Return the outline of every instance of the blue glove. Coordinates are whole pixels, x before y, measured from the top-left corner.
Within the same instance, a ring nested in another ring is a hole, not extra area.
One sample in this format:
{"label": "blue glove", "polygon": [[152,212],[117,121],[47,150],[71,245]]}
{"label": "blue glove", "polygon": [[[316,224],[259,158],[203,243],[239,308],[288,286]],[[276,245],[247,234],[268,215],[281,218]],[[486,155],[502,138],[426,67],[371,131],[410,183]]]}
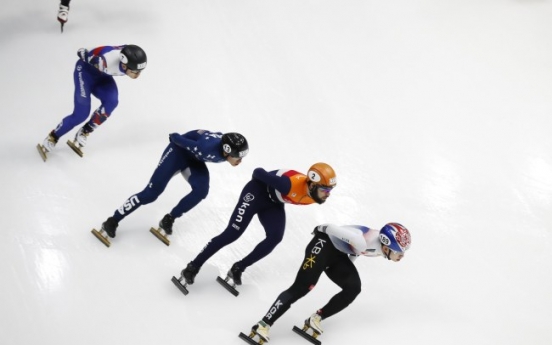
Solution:
{"label": "blue glove", "polygon": [[173,133],[169,134],[169,139],[170,143],[176,144],[173,138],[174,135],[178,136],[181,134],[176,133]]}

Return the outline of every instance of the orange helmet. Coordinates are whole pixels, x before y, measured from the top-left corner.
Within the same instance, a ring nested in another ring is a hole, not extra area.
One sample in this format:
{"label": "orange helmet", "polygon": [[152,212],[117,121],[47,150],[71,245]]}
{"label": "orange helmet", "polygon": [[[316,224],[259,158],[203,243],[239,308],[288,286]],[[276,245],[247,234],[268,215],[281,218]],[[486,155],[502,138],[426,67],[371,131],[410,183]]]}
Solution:
{"label": "orange helmet", "polygon": [[325,163],[320,162],[316,163],[309,168],[307,175],[310,181],[316,184],[331,187],[335,187],[337,182],[335,172],[331,166]]}

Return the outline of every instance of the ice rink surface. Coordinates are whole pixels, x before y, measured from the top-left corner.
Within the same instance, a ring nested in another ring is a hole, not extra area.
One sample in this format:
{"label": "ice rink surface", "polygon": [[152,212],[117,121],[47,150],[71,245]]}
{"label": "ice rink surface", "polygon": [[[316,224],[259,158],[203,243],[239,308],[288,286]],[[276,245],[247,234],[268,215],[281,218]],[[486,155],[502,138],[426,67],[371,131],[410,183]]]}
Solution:
{"label": "ice rink surface", "polygon": [[[0,345],[54,344],[246,344],[236,336],[260,320],[278,294],[292,283],[315,224],[360,224],[378,228],[391,221],[403,223],[412,232],[412,248],[398,264],[379,258],[357,259],[364,290],[347,309],[323,322],[322,344],[546,345],[552,343],[552,158],[552,0],[462,0],[326,1],[266,0],[144,1],[74,1],[63,35],[56,20],[57,2],[19,0],[0,10],[0,75],[2,115],[0,146],[2,192],[0,226]],[[245,271],[240,296],[235,298],[214,281],[265,236],[256,218],[242,238],[219,252],[204,266],[186,297],[169,282],[226,224],[242,188],[256,167],[270,169],[289,168],[304,172],[318,160],[331,164],[338,174],[338,185],[325,205],[287,206],[287,230],[283,241],[270,255]],[[201,128],[244,133],[250,144],[250,153],[239,167],[210,163],[211,189],[207,199],[176,221],[171,246],[166,247],[148,232],[191,188],[178,176],[156,202],[141,208],[120,223],[117,237],[108,249],[90,234],[127,199],[145,187],[168,141],[168,134]],[[142,46],[148,54],[148,67],[139,79],[117,77],[120,104],[108,121],[90,136],[84,159],[76,156],[65,143],[79,127],[64,136],[46,164],[34,148],[72,109],[72,74],[78,48],[132,43]],[[309,344],[291,331],[339,290],[324,276],[310,294],[296,303],[271,329],[271,345]]]}

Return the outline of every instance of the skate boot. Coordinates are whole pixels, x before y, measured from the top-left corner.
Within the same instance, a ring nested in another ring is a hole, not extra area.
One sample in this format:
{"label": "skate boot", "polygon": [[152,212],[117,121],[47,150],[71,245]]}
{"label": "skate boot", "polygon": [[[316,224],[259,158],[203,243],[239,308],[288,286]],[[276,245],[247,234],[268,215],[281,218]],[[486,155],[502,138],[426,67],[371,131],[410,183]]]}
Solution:
{"label": "skate boot", "polygon": [[52,130],[46,138],[45,138],[43,142],[43,146],[47,153],[48,152],[52,152],[55,147],[58,141],[58,139],[53,130]]}
{"label": "skate boot", "polygon": [[94,236],[108,247],[110,246],[110,244],[109,237],[114,238],[116,235],[116,230],[118,226],[118,221],[113,217],[109,217],[102,225],[100,232],[95,229],[91,231]]}
{"label": "skate boot", "polygon": [[72,141],[67,140],[67,143],[73,150],[76,153],[81,157],[83,157],[83,153],[82,148],[86,147],[87,139],[88,135],[89,137],[90,131],[85,130],[85,127],[82,127],[77,133],[74,140]]}
{"label": "skate boot", "polygon": [[321,345],[321,342],[316,338],[323,332],[321,328],[320,323],[322,319],[321,315],[317,313],[312,314],[309,318],[305,320],[302,330],[296,326],[293,327],[293,331],[301,336],[310,342],[316,345]]}
{"label": "skate boot", "polygon": [[118,224],[117,219],[116,221],[114,217],[110,217],[102,224],[102,228],[101,230],[107,233],[111,238],[115,238],[116,234],[116,230],[118,226]]}
{"label": "skate boot", "polygon": [[186,268],[181,272],[182,278],[183,276],[186,282],[186,283],[191,285],[194,283],[195,277],[198,273],[199,272],[199,268],[195,267],[191,262],[189,263],[188,263]]}
{"label": "skate boot", "polygon": [[[186,285],[193,285],[195,277],[199,271],[199,268],[195,267],[190,261],[187,266],[181,273],[181,277],[177,279],[174,275],[171,280],[176,287],[186,296],[189,292]],[[186,282],[182,285],[183,280]]]}
{"label": "skate boot", "polygon": [[[269,342],[269,335],[270,325],[269,325],[262,321],[260,321],[255,325],[253,326],[248,337],[243,333],[239,333],[239,337],[249,343],[249,344],[256,345],[256,344],[261,345],[265,343],[265,342]],[[256,336],[258,336],[258,340],[255,339]]]}
{"label": "skate boot", "polygon": [[323,332],[320,323],[322,319],[321,315],[317,313],[313,313],[306,321],[305,319],[305,326],[307,326],[312,329],[315,333],[320,334],[324,333]]}
{"label": "skate boot", "polygon": [[164,230],[167,235],[172,235],[172,229],[175,218],[171,215],[167,213],[159,223],[159,227]]}
{"label": "skate boot", "polygon": [[262,321],[258,321],[260,322],[253,326],[252,331],[253,332],[261,338],[264,342],[268,342],[269,340],[269,335],[270,325],[269,325]]}
{"label": "skate boot", "polygon": [[68,20],[69,7],[64,5],[60,4],[58,12],[57,18],[60,23],[66,23]]}
{"label": "skate boot", "polygon": [[168,214],[167,213],[159,223],[159,227],[160,228],[156,229],[152,227],[150,230],[150,232],[166,245],[168,246],[170,245],[170,241],[167,236],[172,234],[172,228],[175,218],[171,216],[173,215]]}
{"label": "skate boot", "polygon": [[78,143],[78,144],[81,148],[85,147],[87,142],[87,138],[90,133],[83,128],[85,127],[82,127],[77,133],[74,141]]}
{"label": "skate boot", "polygon": [[38,144],[37,148],[44,162],[45,161],[47,160],[47,153],[52,152],[55,147],[58,141],[58,137],[55,134],[53,130],[52,130],[44,140],[42,145]]}
{"label": "skate boot", "polygon": [[[235,263],[228,272],[226,278],[222,279],[219,275],[216,280],[226,289],[236,297],[239,295],[239,291],[237,291],[236,286],[242,284],[241,277],[243,270],[239,267],[238,263]],[[232,279],[232,283],[228,282]]]}
{"label": "skate boot", "polygon": [[69,7],[64,5],[60,4],[57,17],[58,22],[60,22],[61,26],[61,32],[63,32],[63,29],[64,25],[68,20]]}
{"label": "skate boot", "polygon": [[237,263],[234,263],[230,270],[228,272],[228,277],[232,279],[236,285],[242,285],[241,276],[243,271],[240,269]]}

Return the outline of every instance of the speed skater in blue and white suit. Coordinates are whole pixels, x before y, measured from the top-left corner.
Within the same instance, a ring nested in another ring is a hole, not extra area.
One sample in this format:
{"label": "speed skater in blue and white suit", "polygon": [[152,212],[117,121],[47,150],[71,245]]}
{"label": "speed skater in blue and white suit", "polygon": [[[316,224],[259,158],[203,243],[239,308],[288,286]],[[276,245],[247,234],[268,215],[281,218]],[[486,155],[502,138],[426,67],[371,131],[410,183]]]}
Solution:
{"label": "speed skater in blue and white suit", "polygon": [[170,212],[164,216],[159,225],[168,235],[172,234],[174,220],[198,205],[208,195],[209,189],[210,176],[206,163],[219,163],[227,161],[233,166],[238,166],[249,151],[248,143],[244,136],[238,133],[232,132],[224,134],[220,132],[213,132],[206,130],[193,130],[183,134],[175,133],[169,134],[169,141],[152,176],[144,189],[140,192],[131,196],[102,225],[102,229],[111,237],[115,237],[118,223],[141,206],[154,202],[163,192],[172,177],[180,173],[190,185],[192,189],[188,194],[184,196]]}
{"label": "speed skater in blue and white suit", "polygon": [[64,118],[48,135],[43,142],[43,146],[45,153],[51,152],[60,138],[89,117],[91,109],[91,94],[102,102],[92,114],[88,122],[77,132],[74,140],[81,148],[85,146],[88,135],[109,118],[112,113],[119,103],[118,90],[116,83],[113,77],[126,75],[133,79],[138,78],[147,65],[147,56],[143,49],[135,45],[122,45],[118,46],[102,46],[91,49],[80,48],[77,53],[79,58],[76,63],[73,75],[74,83],[74,108],[72,113]]}

